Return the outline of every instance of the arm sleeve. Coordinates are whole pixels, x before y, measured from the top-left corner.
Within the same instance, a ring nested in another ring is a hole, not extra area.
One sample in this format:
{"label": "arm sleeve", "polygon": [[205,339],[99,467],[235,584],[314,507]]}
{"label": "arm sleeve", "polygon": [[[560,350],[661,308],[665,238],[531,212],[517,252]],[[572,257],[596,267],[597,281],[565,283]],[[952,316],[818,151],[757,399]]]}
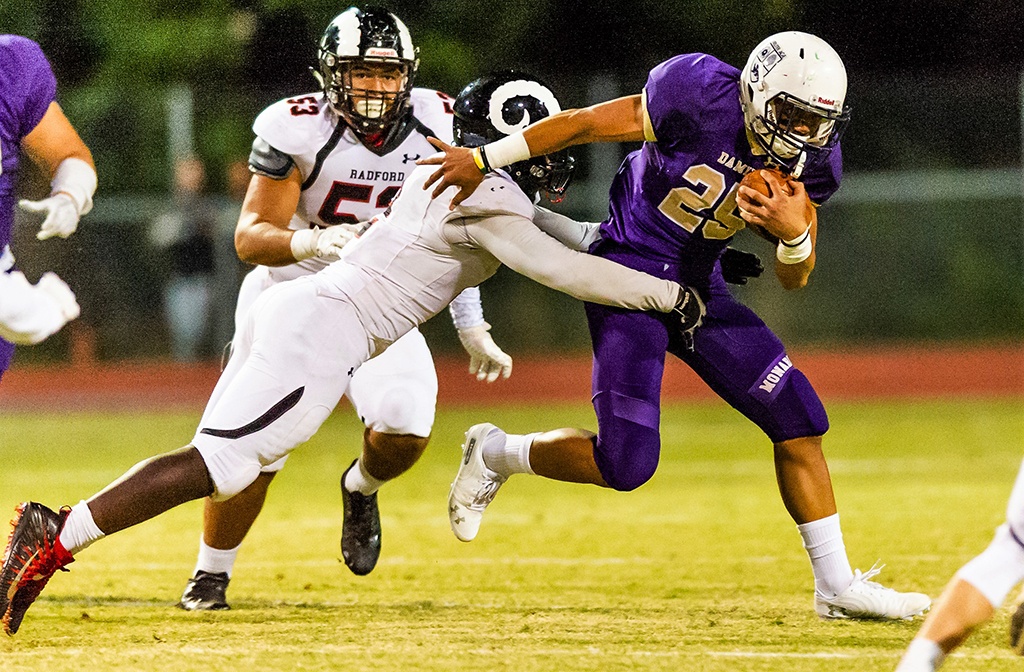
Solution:
{"label": "arm sleeve", "polygon": [[464,290],[451,302],[449,309],[455,329],[463,329],[478,326],[484,323],[484,318],[479,287],[469,287]]}
{"label": "arm sleeve", "polygon": [[680,296],[680,285],[626,267],[611,261],[569,249],[537,228],[530,219],[518,216],[501,215],[466,220],[466,230],[471,241],[483,248],[512,270],[546,286],[584,301],[637,310],[654,310],[667,313],[674,308]]}
{"label": "arm sleeve", "polygon": [[580,222],[539,206],[535,206],[534,223],[540,230],[552,237],[570,249],[582,252],[588,251],[593,243],[601,238],[600,223],[586,222]]}
{"label": "arm sleeve", "polygon": [[59,305],[43,291],[31,284],[20,270],[7,273],[0,273],[0,295],[3,299],[0,303],[0,336],[17,345],[32,345],[40,342],[60,329],[66,322]]}

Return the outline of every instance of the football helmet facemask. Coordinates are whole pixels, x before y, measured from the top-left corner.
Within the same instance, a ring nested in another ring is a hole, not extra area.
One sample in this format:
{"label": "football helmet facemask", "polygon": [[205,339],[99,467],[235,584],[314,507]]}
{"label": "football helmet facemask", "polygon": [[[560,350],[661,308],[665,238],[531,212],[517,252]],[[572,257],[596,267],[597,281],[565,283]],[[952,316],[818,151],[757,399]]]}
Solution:
{"label": "football helmet facemask", "polygon": [[746,127],[757,143],[768,155],[771,161],[778,164],[796,177],[810,164],[820,160],[836,146],[850,116],[849,106],[845,104],[847,77],[842,60],[832,47],[818,37],[806,33],[791,31],[770,36],[757,45],[740,74],[740,97]]}
{"label": "football helmet facemask", "polygon": [[364,10],[351,7],[334,18],[323,33],[318,50],[318,67],[313,73],[322,87],[327,102],[362,139],[369,137],[383,143],[383,137],[410,110],[410,97],[418,64],[418,51],[414,46],[408,28],[397,16],[383,9],[375,7]]}
{"label": "football helmet facemask", "polygon": [[[539,79],[517,71],[505,71],[486,75],[472,82],[463,89],[453,105],[454,114],[453,131],[455,144],[464,147],[475,147],[501,139],[561,110],[559,103],[550,88]],[[527,195],[533,197],[540,191],[548,201],[556,203],[562,200],[571,180],[575,162],[565,149],[561,151],[515,163],[504,168]]]}

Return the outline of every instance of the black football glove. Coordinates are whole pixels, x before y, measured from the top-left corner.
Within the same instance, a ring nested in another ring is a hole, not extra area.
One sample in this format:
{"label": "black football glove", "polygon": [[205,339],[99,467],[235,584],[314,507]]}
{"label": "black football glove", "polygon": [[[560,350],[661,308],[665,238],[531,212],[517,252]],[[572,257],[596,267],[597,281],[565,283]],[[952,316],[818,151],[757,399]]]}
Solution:
{"label": "black football glove", "polygon": [[726,247],[721,257],[721,265],[723,277],[728,284],[745,285],[749,278],[755,278],[760,277],[764,270],[761,260],[756,254],[746,252],[730,247]]}
{"label": "black football glove", "polygon": [[705,304],[696,291],[689,287],[681,285],[682,294],[673,311],[679,318],[681,330],[687,350],[693,351],[693,332],[701,325],[706,312]]}

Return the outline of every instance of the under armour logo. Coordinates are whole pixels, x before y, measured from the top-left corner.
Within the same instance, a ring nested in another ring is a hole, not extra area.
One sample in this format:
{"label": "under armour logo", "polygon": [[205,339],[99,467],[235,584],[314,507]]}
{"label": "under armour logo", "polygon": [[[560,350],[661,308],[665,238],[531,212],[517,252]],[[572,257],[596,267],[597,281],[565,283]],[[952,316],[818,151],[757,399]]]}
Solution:
{"label": "under armour logo", "polygon": [[421,158],[421,155],[417,154],[411,156],[408,154],[404,154],[403,162],[401,163],[406,164],[410,162],[413,162]]}
{"label": "under armour logo", "polygon": [[355,368],[356,367],[352,367],[348,370],[347,375],[350,377],[354,374]]}

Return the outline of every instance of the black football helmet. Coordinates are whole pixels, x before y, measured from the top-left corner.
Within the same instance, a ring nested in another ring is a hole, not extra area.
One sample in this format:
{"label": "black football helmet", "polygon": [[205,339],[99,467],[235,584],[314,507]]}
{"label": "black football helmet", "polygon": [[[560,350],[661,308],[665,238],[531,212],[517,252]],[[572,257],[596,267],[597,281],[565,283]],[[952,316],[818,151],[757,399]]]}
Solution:
{"label": "black football helmet", "polygon": [[[466,86],[456,99],[453,108],[455,118],[453,124],[454,144],[466,147],[476,147],[494,141],[523,129],[532,123],[561,111],[556,97],[549,87],[537,78],[517,71],[505,71],[485,75]],[[551,202],[561,201],[570,182],[574,168],[574,160],[565,149],[554,153],[519,162],[504,168],[527,195],[532,197],[540,191]]]}
{"label": "black football helmet", "polygon": [[[318,68],[312,72],[322,87],[326,99],[336,113],[340,115],[360,137],[384,135],[409,112],[411,91],[418,66],[418,49],[414,47],[409,30],[399,18],[385,9],[374,7],[363,10],[351,6],[332,20],[322,36],[318,51]],[[396,93],[353,87],[350,72],[355,66],[392,65],[400,71],[402,79],[401,89]]]}

